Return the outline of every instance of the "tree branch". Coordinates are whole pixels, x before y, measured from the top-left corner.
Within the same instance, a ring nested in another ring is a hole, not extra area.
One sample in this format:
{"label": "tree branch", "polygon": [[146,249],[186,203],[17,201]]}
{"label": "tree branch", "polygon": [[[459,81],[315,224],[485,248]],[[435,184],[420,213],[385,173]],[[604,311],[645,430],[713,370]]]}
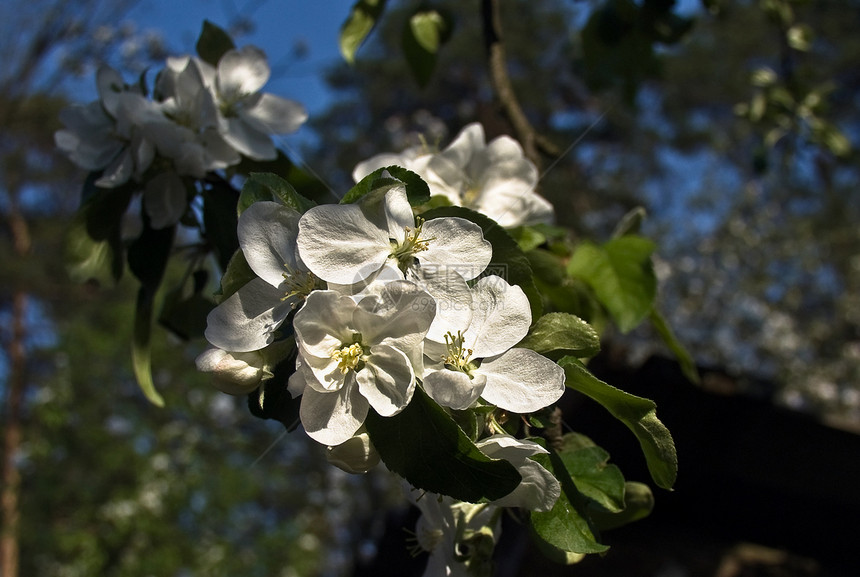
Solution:
{"label": "tree branch", "polygon": [[526,157],[540,169],[541,163],[540,151],[553,156],[557,156],[561,153],[554,145],[536,131],[525,114],[514,91],[507,71],[505,50],[502,37],[502,27],[498,0],[482,0],[482,21],[491,82],[504,112],[514,127],[518,140],[522,143]]}

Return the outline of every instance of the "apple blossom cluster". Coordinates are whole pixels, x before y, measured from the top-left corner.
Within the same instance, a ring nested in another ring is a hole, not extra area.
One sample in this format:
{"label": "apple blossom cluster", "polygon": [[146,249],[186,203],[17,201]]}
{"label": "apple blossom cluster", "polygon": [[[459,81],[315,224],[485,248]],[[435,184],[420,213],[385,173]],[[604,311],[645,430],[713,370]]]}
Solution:
{"label": "apple blossom cluster", "polygon": [[[423,218],[414,214],[403,183],[394,180],[354,204],[317,205],[302,213],[280,202],[258,201],[247,207],[238,218],[239,247],[254,277],[224,299],[208,316],[205,336],[213,347],[197,358],[198,369],[211,373],[217,386],[226,393],[250,393],[271,375],[273,366],[283,361],[283,350],[294,353],[294,371],[289,378],[288,392],[300,401],[299,417],[306,434],[327,447],[330,461],[348,472],[364,473],[380,461],[364,425],[370,412],[385,419],[397,415],[409,406],[418,388],[438,405],[451,412],[475,411],[488,416],[496,409],[515,414],[531,414],[555,403],[565,390],[564,372],[556,363],[533,351],[515,346],[526,336],[532,323],[531,305],[522,288],[494,274],[484,275],[494,252],[479,225],[460,217]],[[488,458],[510,462],[522,478],[512,492],[489,503],[473,505],[427,493],[417,504],[434,504],[419,528],[419,545],[431,552],[432,565],[457,563],[452,547],[461,522],[471,526],[503,507],[520,507],[537,511],[550,510],[561,492],[555,476],[529,457],[547,450],[534,442],[514,438],[489,417],[482,426],[475,445]],[[484,528],[490,547],[496,530]],[[428,569],[428,576],[449,574]],[[283,341],[296,343],[285,350]]]}
{"label": "apple blossom cluster", "polygon": [[213,66],[197,56],[170,57],[156,77],[151,95],[147,95],[143,80],[129,86],[115,69],[100,67],[96,76],[99,99],[86,105],[65,109],[59,117],[65,127],[54,135],[56,144],[76,165],[101,174],[94,183],[100,188],[116,188],[132,182],[142,189],[144,210],[156,230],[176,224],[186,211],[190,200],[185,178],[204,179],[210,172],[226,169],[239,163],[243,156],[255,160],[273,160],[278,154],[269,135],[293,132],[306,120],[307,114],[299,103],[260,91],[269,78],[270,70],[264,53],[255,46],[227,50]]}
{"label": "apple blossom cluster", "polygon": [[538,224],[552,224],[554,213],[552,204],[535,192],[539,179],[538,169],[525,155],[519,143],[509,136],[500,136],[487,143],[482,125],[477,122],[466,126],[445,149],[435,152],[425,145],[410,148],[400,153],[382,153],[358,164],[352,173],[356,182],[375,170],[390,165],[401,166],[419,175],[429,186],[431,195],[440,197],[452,205],[470,208],[486,215],[505,228]]}

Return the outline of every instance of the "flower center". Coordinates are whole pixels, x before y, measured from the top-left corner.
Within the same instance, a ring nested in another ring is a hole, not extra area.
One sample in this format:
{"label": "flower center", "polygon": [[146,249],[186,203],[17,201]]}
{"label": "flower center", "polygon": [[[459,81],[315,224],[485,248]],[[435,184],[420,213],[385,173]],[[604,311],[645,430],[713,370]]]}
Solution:
{"label": "flower center", "polygon": [[392,251],[389,257],[396,260],[400,269],[405,272],[413,263],[414,254],[428,250],[429,242],[436,239],[432,238],[421,238],[424,219],[417,217],[415,228],[408,227],[404,227],[404,239],[400,243],[393,239],[391,241]]}
{"label": "flower center", "polygon": [[[303,299],[313,291],[322,288],[324,288],[319,278],[309,271],[292,268],[289,264],[284,263],[286,272],[282,273],[284,280],[280,285],[285,291],[285,295],[280,299],[283,301],[297,296]],[[296,304],[295,302],[292,307],[295,308]]]}
{"label": "flower center", "polygon": [[351,370],[357,370],[361,368],[365,359],[365,352],[361,342],[361,335],[357,333],[353,335],[353,343],[349,345],[344,345],[339,349],[335,349],[331,354],[331,358],[338,361],[338,368],[342,374],[346,374]]}
{"label": "flower center", "polygon": [[468,374],[477,367],[469,361],[474,350],[464,347],[465,341],[462,331],[459,331],[455,337],[450,331],[445,335],[446,349],[447,354],[443,355],[442,359],[447,369],[460,371]]}

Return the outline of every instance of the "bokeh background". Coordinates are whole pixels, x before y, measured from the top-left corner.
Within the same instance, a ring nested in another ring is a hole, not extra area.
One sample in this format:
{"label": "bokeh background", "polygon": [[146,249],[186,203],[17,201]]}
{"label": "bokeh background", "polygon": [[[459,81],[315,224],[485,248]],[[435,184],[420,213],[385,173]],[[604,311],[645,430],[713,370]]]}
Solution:
{"label": "bokeh background", "polygon": [[[642,231],[658,243],[659,308],[702,369],[700,386],[685,381],[650,328],[605,336],[605,352],[594,363],[619,386],[658,400],[659,413],[678,441],[681,469],[676,493],[658,493],[654,525],[620,530],[608,557],[553,572],[622,575],[614,560],[629,560],[625,575],[849,575],[851,542],[837,525],[860,508],[857,500],[860,417],[860,63],[860,4],[856,0],[512,1],[503,3],[506,50],[514,88],[533,124],[561,153],[545,161],[540,191],[556,205],[558,222],[578,238],[607,239],[622,216],[639,205],[648,212]],[[487,74],[478,2],[435,1],[454,16],[455,27],[428,86],[419,89],[402,58],[400,33],[413,2],[389,2],[388,14],[349,68],[338,54],[338,32],[353,2],[7,0],[0,10],[0,329],[0,391],[4,399],[3,523],[18,523],[17,535],[3,534],[3,546],[20,550],[18,576],[341,576],[377,562],[402,558],[386,549],[387,521],[409,513],[396,508],[398,493],[382,475],[351,477],[328,465],[320,448],[278,423],[254,419],[242,399],[219,394],[194,370],[193,360],[204,344],[159,333],[153,354],[157,385],[168,407],[156,410],[139,394],[128,362],[134,287],[74,286],[64,274],[64,230],[79,201],[84,175],[54,150],[53,138],[63,107],[95,99],[95,69],[109,63],[131,80],[172,55],[192,53],[204,18],[230,31],[238,45],[255,44],[268,53],[273,75],[265,90],[300,101],[311,114],[306,127],[277,141],[286,155],[325,183],[333,200],[350,188],[352,166],[374,154],[425,141],[443,145],[468,122],[482,121],[490,137],[512,131],[495,103]],[[623,464],[626,433],[593,419],[594,407],[573,398],[565,419],[584,427]],[[506,566],[530,567],[525,549]],[[691,535],[703,536],[697,553]]]}

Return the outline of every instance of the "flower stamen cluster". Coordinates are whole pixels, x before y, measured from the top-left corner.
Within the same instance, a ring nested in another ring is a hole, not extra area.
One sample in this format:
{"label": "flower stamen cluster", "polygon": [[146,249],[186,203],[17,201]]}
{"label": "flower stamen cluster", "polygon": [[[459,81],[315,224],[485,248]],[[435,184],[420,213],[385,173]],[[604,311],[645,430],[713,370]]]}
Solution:
{"label": "flower stamen cluster", "polygon": [[462,331],[458,331],[455,337],[451,332],[445,333],[445,339],[447,354],[442,356],[442,360],[447,369],[460,371],[468,374],[476,368],[470,361],[470,357],[474,353],[473,349],[464,347],[465,340]]}
{"label": "flower stamen cluster", "polygon": [[346,374],[351,370],[360,370],[359,366],[363,361],[363,357],[365,357],[365,352],[360,342],[360,336],[358,341],[354,342],[350,345],[335,349],[331,354],[332,359],[338,361],[338,368],[342,374]]}
{"label": "flower stamen cluster", "polygon": [[398,262],[398,267],[404,271],[413,264],[414,256],[416,253],[428,251],[429,247],[429,243],[435,239],[435,237],[425,238],[421,237],[424,221],[421,217],[417,217],[415,227],[404,226],[404,239],[401,243],[391,239],[392,251],[390,257]]}

